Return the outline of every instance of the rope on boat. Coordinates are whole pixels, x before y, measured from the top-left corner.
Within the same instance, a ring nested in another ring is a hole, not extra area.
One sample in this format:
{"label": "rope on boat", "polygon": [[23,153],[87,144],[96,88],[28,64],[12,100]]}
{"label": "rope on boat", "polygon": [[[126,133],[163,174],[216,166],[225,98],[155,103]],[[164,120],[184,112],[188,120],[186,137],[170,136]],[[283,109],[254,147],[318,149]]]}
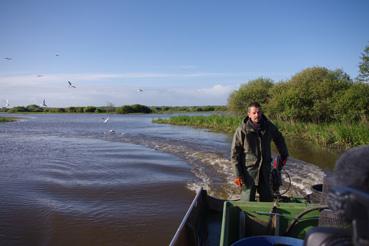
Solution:
{"label": "rope on boat", "polygon": [[319,206],[307,209],[303,211],[299,214],[297,215],[293,221],[288,227],[286,231],[285,235],[289,235],[292,229],[301,218],[306,214],[313,211],[318,210],[320,211],[324,209],[328,209],[329,207],[326,205],[322,205],[324,206]]}

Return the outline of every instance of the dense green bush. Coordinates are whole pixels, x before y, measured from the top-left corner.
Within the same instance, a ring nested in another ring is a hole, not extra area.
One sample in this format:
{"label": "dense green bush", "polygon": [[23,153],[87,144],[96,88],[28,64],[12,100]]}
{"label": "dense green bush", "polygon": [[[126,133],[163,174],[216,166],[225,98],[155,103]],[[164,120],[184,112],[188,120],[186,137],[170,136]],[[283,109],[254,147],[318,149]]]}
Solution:
{"label": "dense green bush", "polygon": [[313,122],[317,123],[322,122],[329,122],[335,119],[334,105],[342,93],[352,85],[352,82],[347,74],[340,70],[332,71],[322,67],[314,67],[305,69],[291,78],[290,80],[271,91],[272,97],[270,101],[270,109],[273,109],[280,119],[305,122]]}
{"label": "dense green bush", "polygon": [[116,113],[121,114],[126,114],[131,113],[133,112],[131,106],[126,105],[116,108]]}
{"label": "dense green bush", "polygon": [[259,101],[262,105],[264,110],[268,116],[274,119],[295,122],[310,122],[314,123],[356,121],[368,121],[369,117],[369,84],[365,83],[354,83],[347,74],[340,70],[332,70],[322,67],[314,67],[305,69],[293,76],[290,80],[284,81],[274,84],[270,80],[262,79],[253,80],[242,86],[231,94],[228,100],[228,109],[237,114],[244,114],[248,104],[253,101]]}
{"label": "dense green bush", "polygon": [[127,105],[120,107],[119,106],[116,110],[116,113],[120,114],[137,113],[150,113],[153,111],[148,107],[143,105],[137,104],[133,105]]}
{"label": "dense green bush", "polygon": [[349,121],[351,122],[356,121],[360,121],[369,122],[369,84],[359,82],[354,84],[341,95],[337,100],[335,107],[335,111],[338,118],[344,121]]}
{"label": "dense green bush", "polygon": [[150,113],[153,111],[150,108],[144,105],[136,104],[135,104],[131,106],[134,113]]}
{"label": "dense green bush", "polygon": [[287,120],[288,118],[285,101],[286,97],[284,96],[283,95],[286,90],[287,90],[288,86],[287,82],[281,82],[277,83],[272,87],[270,88],[269,92],[271,99],[264,107],[263,111],[265,111],[271,118],[283,120]]}
{"label": "dense green bush", "polygon": [[94,113],[96,111],[96,107],[94,106],[88,106],[84,108],[84,112],[89,113]]}
{"label": "dense green bush", "polygon": [[243,114],[247,111],[247,107],[251,102],[256,101],[262,104],[266,104],[269,100],[270,97],[269,92],[270,88],[273,86],[273,82],[271,79],[263,78],[260,78],[250,81],[246,84],[241,85],[239,89],[233,92],[228,99],[227,109],[238,114]]}
{"label": "dense green bush", "polygon": [[73,113],[83,113],[84,111],[84,107],[68,107],[70,108],[66,108],[66,112]]}
{"label": "dense green bush", "polygon": [[8,110],[7,112],[11,113],[24,112],[29,112],[27,108],[23,106],[17,106],[15,107],[14,107]]}
{"label": "dense green bush", "polygon": [[103,108],[96,108],[95,113],[106,113],[107,111]]}
{"label": "dense green bush", "polygon": [[39,105],[31,104],[33,105],[29,105],[26,107],[28,112],[42,112],[44,111],[42,107],[38,106]]}
{"label": "dense green bush", "polygon": [[65,113],[66,111],[66,109],[64,108],[48,108],[44,110],[51,113]]}

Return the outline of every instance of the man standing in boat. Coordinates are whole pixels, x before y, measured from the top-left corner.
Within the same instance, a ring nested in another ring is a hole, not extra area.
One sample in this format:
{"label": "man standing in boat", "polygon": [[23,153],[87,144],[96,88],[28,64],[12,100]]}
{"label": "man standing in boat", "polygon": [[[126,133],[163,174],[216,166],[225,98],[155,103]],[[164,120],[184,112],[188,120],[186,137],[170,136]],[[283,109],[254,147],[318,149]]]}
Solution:
{"label": "man standing in boat", "polygon": [[271,153],[271,141],[273,140],[277,148],[280,155],[281,164],[285,165],[288,155],[288,150],[284,139],[281,133],[274,124],[269,121],[262,113],[261,106],[258,102],[249,103],[247,116],[241,125],[237,129],[234,134],[231,151],[231,162],[235,170],[236,178],[234,181],[236,185],[242,187],[241,200],[255,201],[256,190],[258,192],[260,201],[273,201],[273,196],[270,183],[271,165],[272,160]]}

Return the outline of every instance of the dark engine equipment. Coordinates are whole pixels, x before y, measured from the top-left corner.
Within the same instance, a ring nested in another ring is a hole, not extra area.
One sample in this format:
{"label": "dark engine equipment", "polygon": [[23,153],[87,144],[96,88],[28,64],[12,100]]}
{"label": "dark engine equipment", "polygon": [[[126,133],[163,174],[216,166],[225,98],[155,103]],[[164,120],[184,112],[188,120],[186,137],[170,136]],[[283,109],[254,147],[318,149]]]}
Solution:
{"label": "dark engine equipment", "polygon": [[322,227],[316,227],[307,234],[305,238],[305,246],[318,245],[353,245],[358,246],[369,245],[369,194],[353,188],[336,186],[330,190],[327,201],[329,207],[343,217],[347,223],[346,228]]}

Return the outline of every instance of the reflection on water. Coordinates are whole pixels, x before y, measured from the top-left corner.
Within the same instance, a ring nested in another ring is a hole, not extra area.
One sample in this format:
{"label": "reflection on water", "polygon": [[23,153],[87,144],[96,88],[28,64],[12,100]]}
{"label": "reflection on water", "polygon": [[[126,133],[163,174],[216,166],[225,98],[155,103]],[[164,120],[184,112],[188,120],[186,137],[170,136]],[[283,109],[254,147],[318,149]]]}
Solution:
{"label": "reflection on water", "polygon": [[315,144],[307,142],[302,141],[297,139],[287,139],[287,143],[289,148],[290,155],[298,159],[303,160],[309,163],[313,163],[318,166],[324,170],[333,170],[336,161],[343,152],[343,150],[337,149],[331,149]]}
{"label": "reflection on water", "polygon": [[[156,115],[111,115],[108,123],[104,124],[101,114],[41,114],[23,116],[25,120],[0,125],[0,245],[165,245],[169,242],[194,195],[193,190],[201,186],[217,197],[228,198],[238,192],[232,183],[233,177],[229,157],[231,140],[230,136],[187,127],[152,124],[151,120]],[[287,169],[291,176],[294,187],[291,194],[303,194],[309,191],[311,185],[321,181],[323,173],[319,167],[298,159],[310,160],[314,164],[317,157],[322,168],[331,167],[334,156],[295,142],[289,144],[292,156],[289,160]]]}

